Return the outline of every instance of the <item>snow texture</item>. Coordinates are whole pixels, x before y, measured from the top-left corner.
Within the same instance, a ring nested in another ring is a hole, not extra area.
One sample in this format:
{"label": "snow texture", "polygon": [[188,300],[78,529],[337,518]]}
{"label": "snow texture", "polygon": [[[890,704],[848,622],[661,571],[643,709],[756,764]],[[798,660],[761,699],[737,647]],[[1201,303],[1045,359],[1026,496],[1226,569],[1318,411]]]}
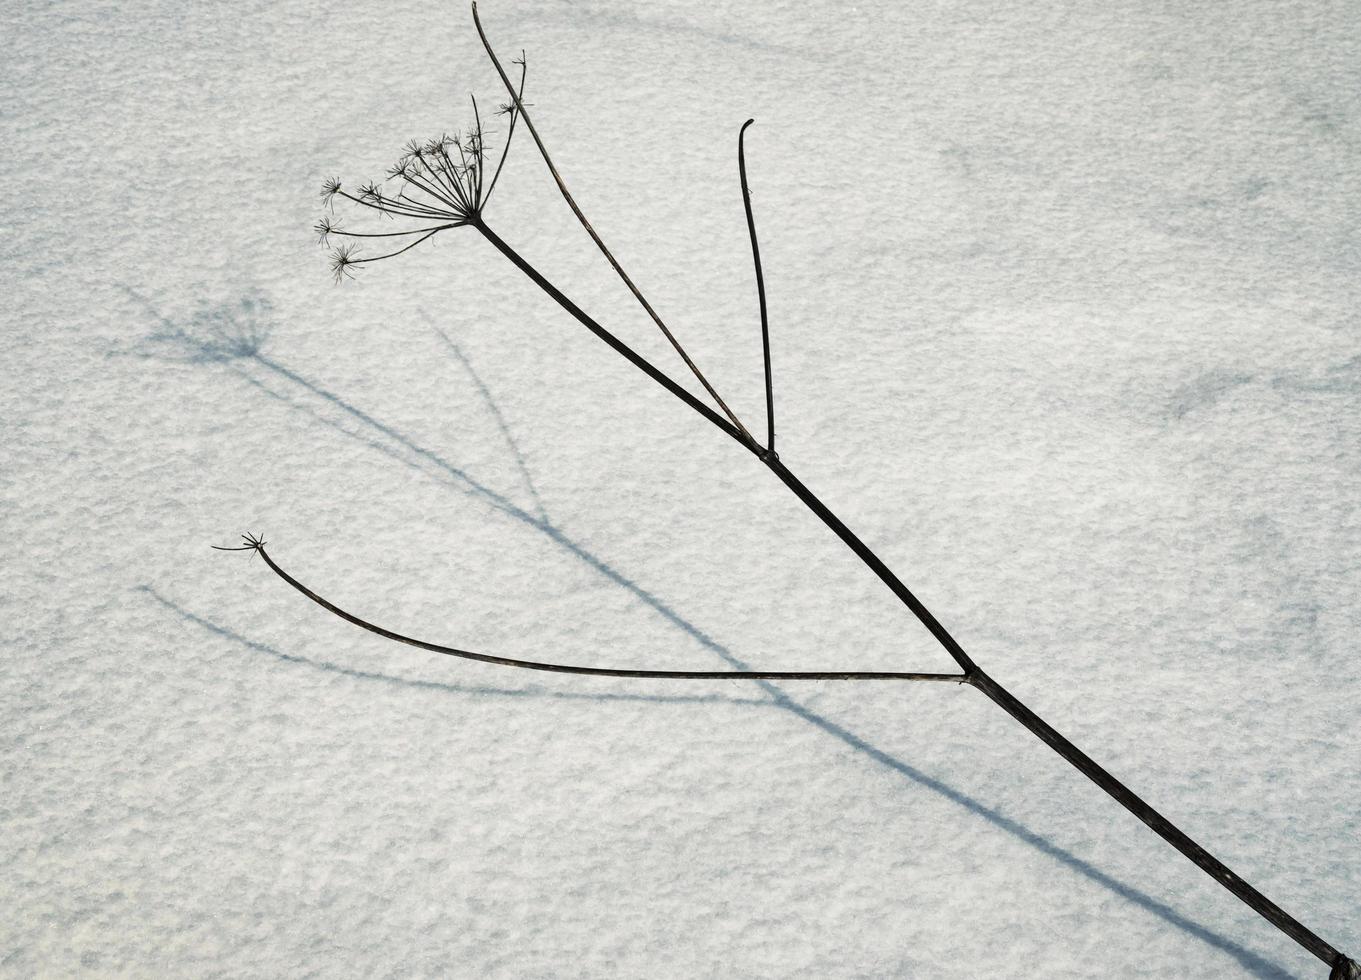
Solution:
{"label": "snow texture", "polygon": [[[502,99],[465,8],[410,4],[82,2],[5,6],[0,158],[11,195],[4,214],[0,482],[6,554],[0,576],[0,975],[17,976],[1323,977],[1327,969],[1188,863],[977,692],[964,687],[626,681],[530,674],[427,655],[356,630],[303,600],[253,559],[207,549],[262,530],[282,565],[331,599],[395,629],[487,652],[616,667],[945,670],[951,663],[876,579],[759,464],[589,336],[470,230],[449,232],[336,288],[312,235],[323,177],[379,177],[407,139],[467,125],[467,91]],[[583,208],[739,415],[764,431],[759,330],[734,150],[742,121],[771,307],[779,446],[783,459],[905,579],[987,670],[1248,880],[1342,951],[1361,952],[1361,663],[1355,652],[1361,617],[1361,18],[1354,3],[706,5],[487,1],[481,15],[504,56],[527,50],[534,117]],[[577,227],[528,142],[518,142],[487,220],[584,308],[679,377],[683,369]]]}

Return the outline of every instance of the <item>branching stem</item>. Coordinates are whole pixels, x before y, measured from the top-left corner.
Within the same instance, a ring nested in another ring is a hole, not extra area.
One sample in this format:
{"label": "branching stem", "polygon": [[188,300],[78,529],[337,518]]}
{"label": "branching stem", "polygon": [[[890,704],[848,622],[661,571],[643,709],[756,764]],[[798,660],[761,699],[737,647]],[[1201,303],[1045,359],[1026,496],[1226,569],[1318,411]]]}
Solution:
{"label": "branching stem", "polygon": [[[720,409],[720,414],[588,315],[483,222],[482,208],[498,180],[510,138],[484,192],[484,136],[476,100],[472,102],[476,128],[466,146],[455,141],[462,167],[456,167],[441,140],[431,151],[435,165],[426,160],[419,145],[412,151],[416,164],[399,163],[395,175],[450,209],[446,211],[400,192],[396,201],[373,189],[351,196],[335,178],[325,183],[322,196],[329,204],[337,195],[382,213],[445,223],[389,234],[343,233],[325,221],[317,227],[324,240],[327,233],[359,238],[421,236],[393,253],[361,259],[351,258],[352,244],[338,248],[332,268],[340,279],[349,266],[397,256],[440,231],[469,224],[572,317],[663,388],[755,456],[875,574],[932,635],[958,666],[960,673],[829,671],[688,671],[603,668],[514,659],[470,652],[408,637],[369,622],[334,605],[293,578],[272,560],[262,539],[247,535],[243,546],[218,549],[257,552],[282,580],[338,617],[388,639],[449,656],[523,669],[603,676],[664,679],[857,680],[944,681],[974,686],[1217,882],[1331,968],[1330,980],[1361,980],[1361,968],[1256,890],[1063,736],[983,670],[907,586],[780,459],[776,452],[772,372],[765,286],[746,173],[744,139],[749,120],[739,130],[738,164],[760,306],[768,438],[764,447],[757,442],[707,380],[603,242],[568,191],[522,101],[524,71],[518,89],[511,82],[486,37],[473,2],[475,29],[510,96],[510,132],[521,116],[564,200],[618,275]],[[425,167],[433,186],[416,168]]]}

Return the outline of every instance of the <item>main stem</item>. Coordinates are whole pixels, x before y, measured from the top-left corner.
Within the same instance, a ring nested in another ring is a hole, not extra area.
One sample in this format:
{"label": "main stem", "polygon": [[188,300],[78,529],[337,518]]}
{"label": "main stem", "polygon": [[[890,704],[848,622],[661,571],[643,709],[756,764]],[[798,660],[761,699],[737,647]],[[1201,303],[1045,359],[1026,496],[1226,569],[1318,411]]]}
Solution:
{"label": "main stem", "polygon": [[980,668],[968,656],[951,635],[889,568],[772,453],[763,460],[768,467],[808,508],[830,527],[920,620],[964,670],[967,680],[1190,860],[1272,924],[1331,967],[1347,958],[1255,889],[1077,747]]}
{"label": "main stem", "polygon": [[511,262],[577,320],[640,369],[752,453],[852,550],[922,623],[963,670],[967,682],[978,689],[1206,873],[1268,921],[1330,967],[1335,980],[1361,980],[1361,968],[1255,889],[1082,751],[975,664],[961,646],[904,583],[822,501],[785,466],[773,450],[764,449],[659,370],[590,317],[479,219],[472,225]]}

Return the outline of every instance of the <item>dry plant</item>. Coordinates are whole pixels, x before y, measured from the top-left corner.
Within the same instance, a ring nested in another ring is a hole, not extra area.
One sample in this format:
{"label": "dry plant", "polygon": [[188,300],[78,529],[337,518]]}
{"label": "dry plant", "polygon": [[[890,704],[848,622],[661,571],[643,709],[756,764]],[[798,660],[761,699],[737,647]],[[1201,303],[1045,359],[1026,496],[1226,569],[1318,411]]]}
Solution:
{"label": "dry plant", "polygon": [[[330,267],[338,283],[352,277],[358,266],[396,257],[441,232],[466,227],[476,231],[584,327],[761,462],[869,568],[933,635],[958,666],[957,673],[827,671],[694,671],[621,669],[523,660],[472,652],[405,636],[355,616],[309,589],[277,564],[258,535],[243,535],[243,545],[218,550],[247,551],[260,555],[273,572],[298,591],[342,619],[384,637],[436,653],[505,666],[563,673],[636,678],[881,681],[940,681],[971,686],[985,695],[1225,888],[1331,968],[1330,980],[1361,980],[1361,967],[1255,889],[1072,743],[980,668],[921,601],[781,460],[775,449],[774,399],[764,280],[746,176],[744,138],[751,119],[742,125],[738,138],[739,173],[752,249],[760,310],[768,433],[764,442],[758,441],[718,394],[582,213],[557,170],[523,100],[526,69],[524,55],[514,61],[520,76],[513,83],[487,38],[473,3],[475,29],[509,96],[497,111],[508,119],[506,140],[493,166],[476,100],[472,100],[473,124],[465,133],[409,143],[382,183],[370,182],[351,190],[337,179],[327,180],[322,191],[327,213],[314,228],[322,244],[333,244]],[[614,270],[718,408],[705,403],[594,320],[490,228],[483,215],[501,174],[517,125],[524,123],[563,198]],[[402,222],[386,231],[352,231],[334,218],[334,206],[344,200],[360,211]],[[387,249],[378,255],[361,252],[365,239],[380,240]]]}

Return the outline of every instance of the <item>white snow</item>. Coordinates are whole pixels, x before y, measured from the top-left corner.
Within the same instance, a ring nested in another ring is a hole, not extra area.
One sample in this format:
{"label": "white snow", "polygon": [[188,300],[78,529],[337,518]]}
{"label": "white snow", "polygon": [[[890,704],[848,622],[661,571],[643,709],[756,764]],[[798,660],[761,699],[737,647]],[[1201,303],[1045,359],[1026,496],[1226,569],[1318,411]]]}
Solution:
{"label": "white snow", "polygon": [[[531,674],[432,656],[367,635],[308,603],[255,560],[207,549],[261,530],[281,565],[335,602],[399,631],[504,655],[618,667],[950,670],[951,663],[878,581],[759,464],[592,338],[469,229],[449,232],[336,288],[311,233],[323,177],[379,177],[407,139],[467,125],[469,89],[491,106],[503,98],[463,6],[94,2],[7,8],[0,133],[9,199],[4,215],[0,485],[6,557],[0,575],[0,975],[1324,977],[1326,968],[1212,882],[977,692],[952,686],[634,682]],[[1249,881],[1339,949],[1361,955],[1361,665],[1355,653],[1361,618],[1361,20],[1350,3],[1196,5],[488,3],[481,15],[504,57],[528,50],[531,111],[590,219],[748,426],[764,431],[759,329],[734,153],[742,121],[770,298],[779,450],[786,463],[885,558],[987,670]],[[531,144],[518,138],[487,220],[582,306],[679,378],[684,370],[570,217]]]}

